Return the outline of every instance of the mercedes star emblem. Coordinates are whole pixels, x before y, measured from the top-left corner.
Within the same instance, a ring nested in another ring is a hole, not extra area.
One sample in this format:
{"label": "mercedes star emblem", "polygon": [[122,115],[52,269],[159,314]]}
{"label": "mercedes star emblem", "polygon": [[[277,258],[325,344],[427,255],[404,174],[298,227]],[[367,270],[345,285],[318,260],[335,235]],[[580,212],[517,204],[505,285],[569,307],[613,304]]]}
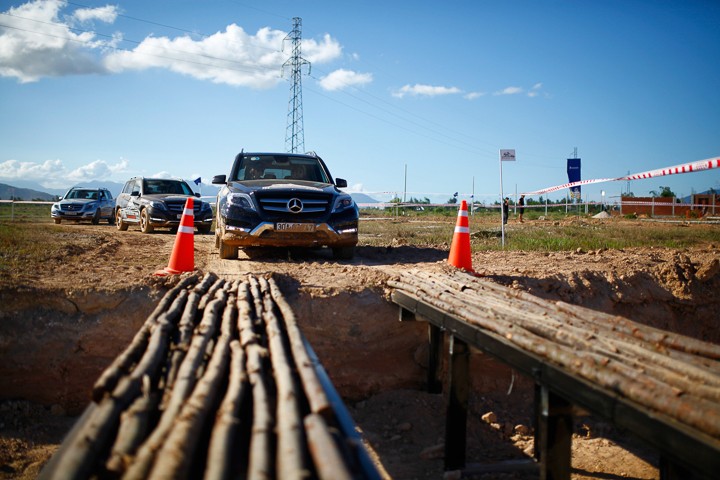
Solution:
{"label": "mercedes star emblem", "polygon": [[300,213],[303,209],[303,205],[301,200],[297,198],[293,198],[288,201],[287,206],[288,211],[292,212],[293,213]]}

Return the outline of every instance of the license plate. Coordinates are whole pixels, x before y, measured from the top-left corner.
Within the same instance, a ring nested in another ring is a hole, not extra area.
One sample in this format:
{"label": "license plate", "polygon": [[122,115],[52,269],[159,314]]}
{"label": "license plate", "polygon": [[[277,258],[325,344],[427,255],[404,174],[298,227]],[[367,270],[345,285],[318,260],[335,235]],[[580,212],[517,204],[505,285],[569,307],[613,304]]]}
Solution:
{"label": "license plate", "polygon": [[81,212],[67,212],[64,214],[69,215],[77,215]]}
{"label": "license plate", "polygon": [[315,232],[315,225],[311,223],[276,223],[276,231],[289,232]]}

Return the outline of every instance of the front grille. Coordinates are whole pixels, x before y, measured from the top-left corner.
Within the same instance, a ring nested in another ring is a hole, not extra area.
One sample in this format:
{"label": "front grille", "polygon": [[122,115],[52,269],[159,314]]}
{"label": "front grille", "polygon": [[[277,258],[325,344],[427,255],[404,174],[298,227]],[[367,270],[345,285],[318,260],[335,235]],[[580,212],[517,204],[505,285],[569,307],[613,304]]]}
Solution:
{"label": "front grille", "polygon": [[322,193],[296,192],[269,192],[261,195],[256,194],[260,209],[265,213],[273,215],[291,215],[301,217],[308,217],[329,212],[332,195]]}
{"label": "front grille", "polygon": [[78,204],[73,203],[69,204],[61,204],[59,208],[63,211],[70,211],[68,212],[81,211],[83,208],[84,204]]}
{"label": "front grille", "polygon": [[[186,200],[166,200],[165,203],[167,208],[170,213],[178,215],[182,215],[185,206]],[[193,202],[193,214],[195,215],[199,214],[202,205],[201,201],[198,200]]]}

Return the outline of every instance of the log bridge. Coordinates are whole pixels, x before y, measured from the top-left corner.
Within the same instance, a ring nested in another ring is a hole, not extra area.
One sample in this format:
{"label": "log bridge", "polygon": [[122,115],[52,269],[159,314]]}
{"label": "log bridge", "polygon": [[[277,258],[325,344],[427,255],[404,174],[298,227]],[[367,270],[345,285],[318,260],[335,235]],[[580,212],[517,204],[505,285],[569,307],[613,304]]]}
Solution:
{"label": "log bridge", "polygon": [[[660,452],[660,474],[662,479],[717,479],[720,474],[720,346],[649,327],[623,318],[560,302],[552,302],[457,271],[442,273],[411,271],[389,280],[392,301],[400,306],[400,320],[426,320],[429,325],[428,391],[436,393],[442,392],[441,368],[443,351],[448,344],[446,393],[445,468],[447,478],[461,478],[484,472],[528,469],[539,470],[540,479],[571,479],[571,438],[573,430],[573,406],[584,408],[636,435]],[[466,464],[466,426],[468,407],[470,346],[491,355],[535,381],[534,458],[494,465]]]}
{"label": "log bridge", "polygon": [[40,474],[40,479],[181,479],[188,478],[223,479],[377,479],[381,477],[357,433],[353,421],[308,342],[301,333],[292,310],[274,280],[249,276],[247,280],[228,282],[211,274],[186,277],[166,293],[127,347],[102,374],[93,387],[93,400]]}

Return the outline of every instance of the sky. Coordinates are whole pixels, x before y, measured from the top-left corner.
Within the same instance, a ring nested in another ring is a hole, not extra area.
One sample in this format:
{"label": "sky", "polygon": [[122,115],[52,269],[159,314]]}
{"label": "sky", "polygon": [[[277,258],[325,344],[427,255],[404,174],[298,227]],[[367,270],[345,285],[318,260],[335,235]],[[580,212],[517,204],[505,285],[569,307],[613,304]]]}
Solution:
{"label": "sky", "polygon": [[[577,155],[582,163],[581,179],[614,178],[720,156],[720,1],[629,0],[381,1],[120,0],[116,2],[40,0],[26,2],[0,0],[0,184],[34,181],[48,188],[63,188],[96,180],[122,182],[134,176],[171,176],[211,183],[212,176],[228,173],[237,152],[286,152],[292,83],[290,64],[294,18],[301,19],[303,149],[322,156],[334,177],[346,178],[351,192],[364,192],[381,201],[397,196],[443,202],[454,194],[490,203],[517,192],[532,192],[568,182],[566,160]],[[628,190],[638,197],[669,187],[678,197],[720,186],[720,168],[706,171],[641,180],[605,182],[583,186],[583,199],[611,201]],[[499,162],[499,149],[515,149],[515,162]],[[567,189],[545,195],[552,200],[565,197]]]}

